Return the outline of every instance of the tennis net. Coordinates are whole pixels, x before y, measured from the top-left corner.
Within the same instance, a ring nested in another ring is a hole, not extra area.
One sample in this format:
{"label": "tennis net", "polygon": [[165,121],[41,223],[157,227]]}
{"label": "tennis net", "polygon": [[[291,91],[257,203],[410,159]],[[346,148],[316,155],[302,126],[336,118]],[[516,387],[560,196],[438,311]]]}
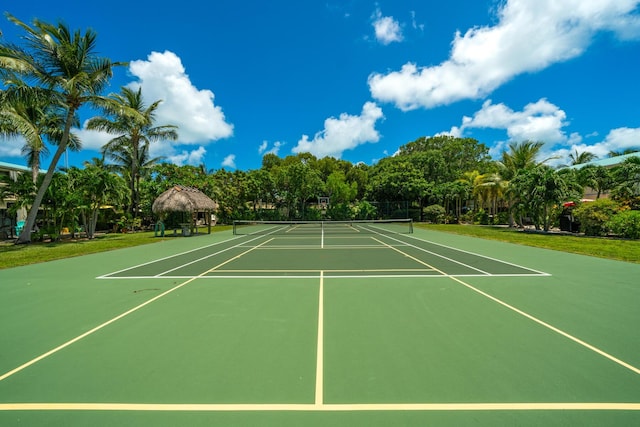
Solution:
{"label": "tennis net", "polygon": [[391,219],[389,220],[376,220],[324,221],[268,221],[246,220],[235,220],[233,224],[233,235],[242,235],[281,234],[294,235],[313,235],[326,234],[330,235],[353,234],[404,234],[413,233],[413,223],[412,219]]}

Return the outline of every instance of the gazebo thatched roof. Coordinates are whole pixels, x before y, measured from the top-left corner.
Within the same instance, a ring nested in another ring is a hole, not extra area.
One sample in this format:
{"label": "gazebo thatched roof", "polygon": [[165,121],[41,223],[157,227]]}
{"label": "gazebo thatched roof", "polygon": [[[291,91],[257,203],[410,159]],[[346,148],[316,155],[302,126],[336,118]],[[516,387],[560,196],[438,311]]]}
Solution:
{"label": "gazebo thatched roof", "polygon": [[152,206],[152,211],[157,214],[167,212],[204,212],[216,210],[219,205],[199,190],[195,188],[177,185],[163,193],[157,197]]}

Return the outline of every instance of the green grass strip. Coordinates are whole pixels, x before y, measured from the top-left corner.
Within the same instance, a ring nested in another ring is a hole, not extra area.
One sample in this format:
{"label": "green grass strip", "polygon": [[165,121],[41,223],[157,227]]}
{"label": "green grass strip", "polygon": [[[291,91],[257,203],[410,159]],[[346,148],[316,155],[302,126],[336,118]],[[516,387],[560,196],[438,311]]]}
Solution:
{"label": "green grass strip", "polygon": [[[0,244],[0,269],[10,268],[89,254],[143,245],[165,241],[169,239],[182,238],[181,236],[175,237],[168,235],[164,237],[155,237],[154,232],[122,233],[110,233],[98,236],[92,240],[82,239],[65,239],[55,242],[36,242],[25,245],[14,245],[12,241]],[[212,232],[218,232],[230,230],[232,226],[217,226],[212,228]]]}

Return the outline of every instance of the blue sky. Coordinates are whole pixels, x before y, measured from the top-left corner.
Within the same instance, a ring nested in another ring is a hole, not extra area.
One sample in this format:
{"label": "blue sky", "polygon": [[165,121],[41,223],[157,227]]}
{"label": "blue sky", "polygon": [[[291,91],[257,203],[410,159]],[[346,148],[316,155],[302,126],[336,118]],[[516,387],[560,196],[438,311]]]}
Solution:
{"label": "blue sky", "polygon": [[[143,0],[102,2],[35,0],[5,5],[5,11],[30,24],[34,18],[54,23],[61,19],[72,29],[91,28],[98,33],[98,52],[115,61],[129,61],[130,65],[117,70],[109,92],[118,92],[122,86],[141,87],[148,104],[162,98],[157,124],[179,125],[179,142],[159,142],[152,147],[152,154],[177,164],[205,164],[208,169],[259,169],[263,154],[271,152],[282,157],[302,151],[369,164],[395,153],[400,146],[423,136],[443,134],[475,138],[489,147],[496,158],[511,141],[535,140],[545,142],[544,156],[559,155],[558,163],[567,163],[568,154],[577,149],[605,157],[610,150],[640,149],[640,0],[455,0],[446,1],[366,0],[183,1],[165,4]],[[85,147],[81,153],[70,153],[64,162],[72,166],[97,155],[109,136],[77,129]],[[0,161],[22,164],[19,140],[0,140]],[[0,25],[5,40],[19,42],[20,31],[3,16]],[[97,113],[83,109],[81,122]]]}

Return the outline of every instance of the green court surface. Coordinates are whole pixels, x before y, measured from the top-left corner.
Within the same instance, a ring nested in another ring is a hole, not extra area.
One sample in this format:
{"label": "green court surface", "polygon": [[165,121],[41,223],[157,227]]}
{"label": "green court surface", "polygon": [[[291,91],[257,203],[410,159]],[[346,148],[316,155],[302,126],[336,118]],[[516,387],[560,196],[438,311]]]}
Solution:
{"label": "green court surface", "polygon": [[336,230],[268,232],[236,235],[229,232],[167,240],[150,245],[0,271],[0,425],[154,425],[367,425],[640,425],[640,265],[624,263],[422,230],[389,234],[378,228],[357,227],[349,232]]}

